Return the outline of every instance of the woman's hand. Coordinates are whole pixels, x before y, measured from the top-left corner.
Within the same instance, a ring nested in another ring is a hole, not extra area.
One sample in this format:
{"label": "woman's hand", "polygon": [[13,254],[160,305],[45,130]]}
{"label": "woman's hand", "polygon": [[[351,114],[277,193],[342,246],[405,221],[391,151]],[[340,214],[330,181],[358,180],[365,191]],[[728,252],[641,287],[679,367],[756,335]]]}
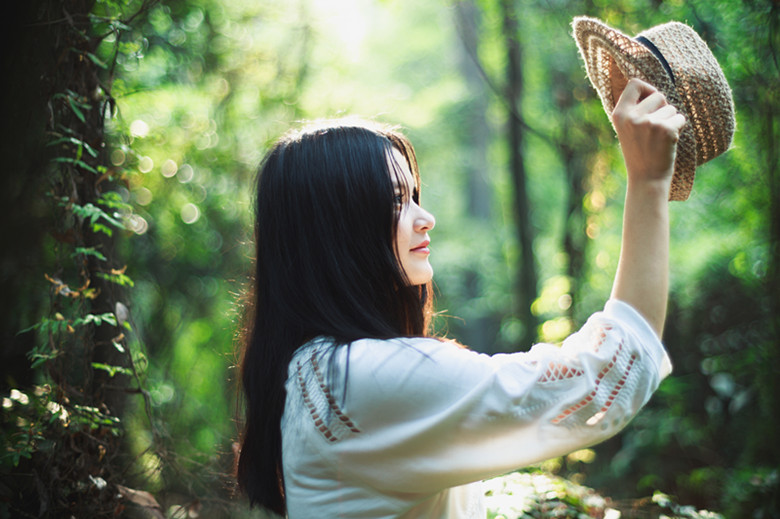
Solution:
{"label": "woman's hand", "polygon": [[613,112],[612,119],[617,131],[628,173],[628,182],[624,212],[622,245],[618,267],[611,297],[628,303],[642,314],[660,337],[664,327],[668,293],[669,234],[668,199],[679,133],[685,123],[685,118],[652,86],[638,79],[632,79],[628,83]]}
{"label": "woman's hand", "polygon": [[668,186],[672,176],[677,142],[679,138],[679,133],[686,121],[684,116],[678,112],[676,108],[668,103],[663,95],[651,85],[635,78],[629,81],[612,113],[612,120],[618,135],[627,169],[630,183],[638,181],[659,181]]}

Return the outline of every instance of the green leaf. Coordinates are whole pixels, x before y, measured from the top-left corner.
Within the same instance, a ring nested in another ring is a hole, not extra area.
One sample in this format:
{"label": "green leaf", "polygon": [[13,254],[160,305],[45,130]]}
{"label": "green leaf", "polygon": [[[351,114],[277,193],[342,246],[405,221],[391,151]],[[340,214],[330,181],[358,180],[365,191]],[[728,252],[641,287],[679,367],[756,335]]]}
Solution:
{"label": "green leaf", "polygon": [[37,323],[17,332],[16,336],[17,335],[20,335],[39,328],[41,325],[41,323]]}
{"label": "green leaf", "polygon": [[98,408],[74,404],[72,418],[75,422],[87,425],[92,429],[96,429],[102,426],[106,426],[112,429],[113,434],[119,434],[118,427],[120,423],[119,418],[101,413]]}
{"label": "green leaf", "polygon": [[130,208],[130,204],[124,202],[120,194],[114,191],[109,191],[102,194],[101,195],[98,200],[98,203],[107,207],[117,209],[125,209]]}
{"label": "green leaf", "polygon": [[35,356],[34,360],[32,360],[31,365],[31,369],[35,369],[37,368],[44,363],[49,359],[48,357],[40,356]]}
{"label": "green leaf", "polygon": [[57,358],[60,354],[56,352],[52,353],[37,353],[33,351],[28,353],[28,357],[31,362],[31,368],[34,369],[38,367],[48,361]]}
{"label": "green leaf", "polygon": [[85,54],[93,63],[101,68],[106,69],[108,68],[107,64],[101,61],[98,57],[93,54],[89,52],[85,53]]}
{"label": "green leaf", "polygon": [[105,234],[110,237],[113,235],[113,230],[110,228],[102,224],[97,223],[92,225],[92,230],[96,233],[101,232]]}
{"label": "green leaf", "polygon": [[71,97],[67,97],[70,106],[74,113],[77,117],[80,120],[84,123],[86,123],[86,120],[84,115],[78,107]]}
{"label": "green leaf", "polygon": [[121,221],[109,214],[99,207],[91,203],[88,203],[84,205],[72,204],[71,207],[71,211],[76,215],[84,219],[88,219],[93,227],[93,231],[97,232],[100,231],[105,232],[104,228],[98,228],[98,220],[103,220],[120,229],[125,229],[124,225]]}
{"label": "green leaf", "polygon": [[117,284],[121,286],[127,286],[134,287],[134,281],[130,277],[123,273],[116,274],[106,273],[97,273],[97,276]]}
{"label": "green leaf", "polygon": [[68,321],[61,319],[52,319],[45,317],[40,321],[33,325],[18,332],[17,335],[19,335],[33,330],[40,329],[43,333],[49,332],[56,333],[60,332],[66,328],[68,324]]}
{"label": "green leaf", "polygon": [[55,162],[71,163],[75,165],[83,168],[95,174],[98,174],[97,170],[91,166],[82,161],[81,160],[67,157],[56,157],[51,160]]}
{"label": "green leaf", "polygon": [[95,247],[76,247],[75,252],[71,254],[71,257],[74,257],[80,254],[96,257],[98,259],[103,261],[107,261],[107,258],[100,252],[95,249]]}
{"label": "green leaf", "polygon": [[[92,23],[100,24],[104,23],[108,25],[112,32],[116,32],[132,30],[132,27],[118,19],[112,17],[100,16],[93,13],[89,13],[88,16]],[[122,6],[117,3],[103,0],[99,0],[97,4],[106,4],[111,11],[121,11]]]}
{"label": "green leaf", "polygon": [[132,376],[132,371],[128,368],[100,363],[93,362],[91,365],[93,368],[105,371],[109,374],[112,378],[118,373],[125,375]]}
{"label": "green leaf", "polygon": [[116,318],[113,313],[108,312],[101,314],[88,314],[83,317],[75,319],[72,324],[74,327],[92,324],[96,326],[100,326],[105,322],[110,324],[113,326],[117,326]]}
{"label": "green leaf", "polygon": [[86,119],[82,110],[89,110],[93,107],[87,103],[81,102],[78,101],[79,95],[75,92],[71,90],[68,90],[64,93],[59,93],[52,96],[52,99],[56,99],[64,97],[67,101],[72,110],[79,120],[86,123]]}
{"label": "green leaf", "polygon": [[54,146],[60,144],[68,143],[83,147],[86,152],[90,155],[97,159],[98,153],[94,148],[84,141],[73,137],[62,137],[55,140],[48,143],[47,142],[47,146]]}

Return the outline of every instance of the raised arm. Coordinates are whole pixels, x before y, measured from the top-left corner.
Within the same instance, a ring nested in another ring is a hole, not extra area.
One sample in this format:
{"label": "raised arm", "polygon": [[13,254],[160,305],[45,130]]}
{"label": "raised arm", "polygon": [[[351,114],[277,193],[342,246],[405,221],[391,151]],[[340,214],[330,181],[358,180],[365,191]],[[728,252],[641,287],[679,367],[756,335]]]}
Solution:
{"label": "raised arm", "polygon": [[679,132],[685,123],[685,118],[652,86],[638,79],[632,79],[628,83],[611,116],[622,148],[628,176],[624,215],[621,253],[611,297],[628,303],[644,316],[660,338],[664,326],[668,296],[669,230],[668,199]]}

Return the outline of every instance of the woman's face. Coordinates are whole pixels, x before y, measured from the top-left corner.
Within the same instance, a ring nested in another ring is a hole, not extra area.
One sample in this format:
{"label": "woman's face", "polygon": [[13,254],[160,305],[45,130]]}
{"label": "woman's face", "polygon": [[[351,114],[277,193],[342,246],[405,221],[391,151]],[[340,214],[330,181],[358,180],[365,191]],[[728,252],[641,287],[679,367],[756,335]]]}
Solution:
{"label": "woman's face", "polygon": [[433,215],[422,208],[415,202],[412,196],[416,191],[415,181],[406,159],[400,151],[393,148],[390,170],[399,172],[392,177],[397,214],[396,251],[399,261],[411,285],[420,285],[429,282],[433,275],[433,270],[428,260],[430,252],[428,246],[430,242],[427,232],[435,226],[435,220]]}

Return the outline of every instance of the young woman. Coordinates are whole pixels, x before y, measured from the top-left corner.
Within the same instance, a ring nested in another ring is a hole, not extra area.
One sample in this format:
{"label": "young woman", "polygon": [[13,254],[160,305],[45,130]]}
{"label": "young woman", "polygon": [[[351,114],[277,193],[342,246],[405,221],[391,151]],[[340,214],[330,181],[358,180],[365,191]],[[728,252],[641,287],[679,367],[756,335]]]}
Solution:
{"label": "young woman", "polygon": [[373,124],[341,122],[289,134],[274,146],[261,166],[257,196],[256,233],[257,250],[253,308],[242,363],[243,386],[246,398],[246,422],[237,470],[239,483],[254,504],[294,518],[485,518],[480,480],[600,442],[618,432],[642,407],[671,367],[659,339],[666,314],[669,228],[667,206],[677,138],[685,119],[650,85],[632,79],[613,113],[628,172],[622,251],[611,300],[561,347],[539,344],[526,353],[483,355],[429,335],[431,266],[428,261],[429,232],[435,225],[434,217],[420,206],[420,183],[413,146],[400,133]]}

